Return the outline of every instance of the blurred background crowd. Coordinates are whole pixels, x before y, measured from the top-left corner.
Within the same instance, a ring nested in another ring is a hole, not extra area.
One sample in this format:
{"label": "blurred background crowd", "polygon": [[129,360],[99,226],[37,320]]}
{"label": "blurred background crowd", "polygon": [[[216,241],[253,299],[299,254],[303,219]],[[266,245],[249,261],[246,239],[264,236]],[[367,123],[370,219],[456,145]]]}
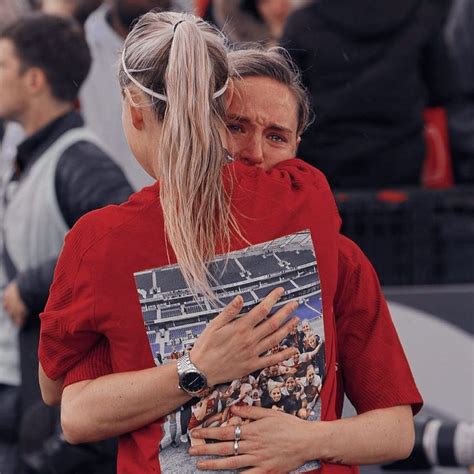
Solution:
{"label": "blurred background crowd", "polygon": [[[373,262],[384,285],[473,284],[474,271],[474,0],[180,0],[0,0],[0,151],[2,236],[22,230],[9,226],[9,213],[25,212],[9,201],[16,185],[45,153],[56,153],[58,162],[54,179],[59,206],[67,229],[85,212],[112,203],[123,202],[134,191],[152,182],[130,154],[121,125],[121,93],[116,75],[119,53],[129,28],[138,17],[153,8],[194,11],[221,29],[233,44],[258,42],[267,47],[283,46],[298,67],[312,101],[313,121],[302,137],[297,156],[323,171],[335,193],[343,220],[343,231],[360,245]],[[4,318],[0,320],[0,438],[0,473],[114,473],[115,441],[69,447],[61,437],[58,410],[46,408],[40,400],[36,374],[37,364],[38,315],[44,307],[57,255],[42,256],[41,265],[13,268],[3,245],[0,275]],[[21,371],[19,379],[8,375],[4,353],[20,353]],[[429,467],[436,464],[420,450],[411,467]],[[41,22],[42,13],[67,20],[67,24],[51,22],[54,30]],[[37,15],[26,33],[16,22],[33,14]],[[86,124],[95,137],[68,133]],[[32,241],[45,231],[26,227],[22,229]],[[42,96],[42,80],[53,90],[53,101]],[[26,69],[31,73],[28,92],[20,88]],[[45,70],[45,77],[32,71],[36,66]],[[463,303],[465,314],[472,316],[472,308]],[[420,424],[419,443],[427,424]],[[472,322],[463,328],[472,336]],[[465,301],[472,301],[472,285]],[[472,373],[468,392],[472,399]],[[73,109],[63,106],[73,101]]]}
{"label": "blurred background crowd", "polygon": [[[233,42],[259,41],[267,45],[280,45],[287,48],[302,74],[303,82],[311,94],[314,119],[299,148],[299,156],[322,170],[328,178],[333,188],[376,188],[395,186],[433,185],[429,170],[424,169],[430,159],[435,161],[438,174],[443,154],[451,156],[455,182],[472,182],[473,130],[473,16],[474,4],[468,0],[420,2],[416,0],[389,2],[360,1],[351,3],[343,0],[323,1],[209,1],[204,15],[222,29]],[[444,139],[444,151],[438,139],[443,134],[445,125],[449,130],[449,140]],[[437,138],[426,136],[426,129],[437,128]],[[452,182],[449,171],[445,170],[445,183]]]}
{"label": "blurred background crowd", "polygon": [[[127,155],[116,106],[121,102],[114,76],[116,55],[131,24],[140,14],[152,8],[198,11],[204,18],[218,26],[233,43],[258,42],[268,46],[280,45],[287,48],[302,74],[303,81],[311,95],[314,119],[299,148],[299,156],[323,170],[333,188],[350,189],[414,186],[440,187],[461,183],[472,183],[474,179],[474,117],[473,108],[474,60],[472,55],[474,6],[471,0],[404,0],[389,3],[364,0],[352,4],[344,0],[322,1],[297,0],[131,1],[69,0],[3,0],[0,6],[0,20],[3,25],[32,9],[52,14],[74,17],[83,27],[93,59],[89,75],[80,92],[80,108],[87,124],[103,141],[134,187],[138,188],[149,180]],[[6,129],[3,147],[12,147]],[[13,147],[4,153],[14,154]]]}

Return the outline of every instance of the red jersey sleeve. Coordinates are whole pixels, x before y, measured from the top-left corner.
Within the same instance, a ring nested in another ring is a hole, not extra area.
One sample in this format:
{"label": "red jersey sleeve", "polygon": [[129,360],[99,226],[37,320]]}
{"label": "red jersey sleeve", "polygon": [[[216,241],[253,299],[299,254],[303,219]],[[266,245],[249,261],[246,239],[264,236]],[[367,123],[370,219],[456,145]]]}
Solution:
{"label": "red jersey sleeve", "polygon": [[64,245],[58,261],[48,301],[44,312],[40,315],[41,321],[40,337],[38,355],[43,368],[48,377],[54,380],[61,378],[79,361],[88,350],[94,346],[99,337],[94,319],[95,301],[94,287],[90,283],[93,273],[92,266],[85,257],[86,252],[84,245],[87,241],[82,234],[84,226],[79,221],[66,237]]}
{"label": "red jersey sleeve", "polygon": [[63,388],[74,383],[86,380],[90,380],[113,373],[113,371],[110,356],[108,340],[104,337],[99,340],[89,352],[73,367],[68,371],[64,379]]}
{"label": "red jersey sleeve", "polygon": [[340,235],[339,258],[339,279],[335,302],[335,311],[340,369],[342,373],[345,391],[349,399],[359,414],[371,410],[401,405],[411,405],[414,413],[419,411],[423,402],[416,385],[408,363],[394,326],[375,271],[365,255],[353,242]]}

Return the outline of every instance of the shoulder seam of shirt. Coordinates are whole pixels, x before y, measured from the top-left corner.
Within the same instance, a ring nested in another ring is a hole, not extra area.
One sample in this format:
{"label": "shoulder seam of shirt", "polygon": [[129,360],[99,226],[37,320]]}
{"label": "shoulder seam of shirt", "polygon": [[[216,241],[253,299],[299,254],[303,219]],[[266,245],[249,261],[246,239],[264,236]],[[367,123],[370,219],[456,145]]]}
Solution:
{"label": "shoulder seam of shirt", "polygon": [[[73,288],[75,287],[77,276],[78,278],[79,271],[84,259],[89,251],[97,244],[102,240],[107,237],[110,233],[115,231],[124,225],[128,223],[139,216],[149,208],[150,206],[159,204],[155,200],[146,205],[136,214],[127,219],[116,226],[113,227],[89,244],[81,253],[78,264],[76,274],[74,277]],[[98,327],[97,323],[95,310],[96,304],[96,295],[94,289],[94,308],[92,316],[94,323],[94,327],[97,328]]]}
{"label": "shoulder seam of shirt", "polygon": [[[106,237],[112,232],[127,224],[131,221],[135,219],[153,205],[157,205],[160,203],[153,201],[146,205],[135,214],[124,221],[114,226],[107,231],[102,235],[95,239],[84,249],[82,253],[81,260],[82,260],[88,251],[96,244]],[[118,205],[114,204],[110,205],[92,212],[99,212],[104,209],[110,206],[115,207],[119,207],[123,205],[127,204],[127,202]]]}

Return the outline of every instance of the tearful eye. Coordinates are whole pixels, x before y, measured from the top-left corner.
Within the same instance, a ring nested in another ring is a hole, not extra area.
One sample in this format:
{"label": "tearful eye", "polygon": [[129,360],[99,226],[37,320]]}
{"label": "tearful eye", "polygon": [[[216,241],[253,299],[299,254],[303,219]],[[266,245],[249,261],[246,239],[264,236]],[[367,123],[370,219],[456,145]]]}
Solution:
{"label": "tearful eye", "polygon": [[274,142],[286,142],[286,140],[282,137],[278,135],[273,134],[269,136],[270,140]]}
{"label": "tearful eye", "polygon": [[227,127],[230,132],[233,133],[241,132],[242,130],[241,126],[237,124],[227,124]]}

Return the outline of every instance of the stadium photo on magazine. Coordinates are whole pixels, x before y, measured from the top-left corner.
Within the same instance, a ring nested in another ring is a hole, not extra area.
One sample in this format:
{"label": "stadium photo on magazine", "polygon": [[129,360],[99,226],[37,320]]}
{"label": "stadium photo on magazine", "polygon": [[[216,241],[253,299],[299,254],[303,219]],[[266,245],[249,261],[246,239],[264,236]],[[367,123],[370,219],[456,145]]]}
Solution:
{"label": "stadium photo on magazine", "polygon": [[[207,266],[215,282],[212,288],[222,306],[217,307],[207,297],[193,294],[186,284],[178,266],[173,265],[141,271],[134,274],[146,332],[155,363],[159,365],[180,357],[191,348],[209,321],[218,315],[223,306],[239,294],[243,297],[242,317],[275,288],[284,287],[285,293],[274,308],[273,312],[289,301],[298,301],[299,305],[293,314],[300,318],[299,325],[273,351],[277,351],[293,346],[299,350],[292,358],[229,383],[216,386],[206,396],[192,400],[168,416],[164,425],[164,435],[160,445],[160,462],[163,472],[174,472],[175,467],[186,465],[191,459],[187,452],[189,445],[205,441],[192,438],[194,428],[233,425],[249,422],[233,415],[229,409],[234,404],[255,406],[277,410],[308,420],[320,420],[320,392],[325,376],[325,351],[321,288],[315,251],[309,229],[218,256]],[[297,470],[303,472],[319,466],[318,462],[312,462]]]}

